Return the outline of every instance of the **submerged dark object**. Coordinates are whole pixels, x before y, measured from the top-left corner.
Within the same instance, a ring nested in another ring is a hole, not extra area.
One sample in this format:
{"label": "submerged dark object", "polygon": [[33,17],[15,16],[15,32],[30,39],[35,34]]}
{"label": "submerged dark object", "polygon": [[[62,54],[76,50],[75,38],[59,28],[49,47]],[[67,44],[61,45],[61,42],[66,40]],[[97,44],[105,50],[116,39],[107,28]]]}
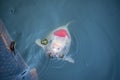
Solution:
{"label": "submerged dark object", "polygon": [[13,54],[16,55],[15,48],[15,41],[11,41],[10,46],[10,50],[15,53]]}
{"label": "submerged dark object", "polygon": [[14,51],[15,49],[15,41],[11,41],[10,47],[11,51]]}
{"label": "submerged dark object", "polygon": [[[15,41],[12,40],[12,39],[5,28],[1,20],[0,23],[0,80],[38,80],[37,75],[36,69],[35,68],[31,69],[29,67],[24,61],[20,54],[15,48]],[[16,55],[13,55],[14,54]]]}

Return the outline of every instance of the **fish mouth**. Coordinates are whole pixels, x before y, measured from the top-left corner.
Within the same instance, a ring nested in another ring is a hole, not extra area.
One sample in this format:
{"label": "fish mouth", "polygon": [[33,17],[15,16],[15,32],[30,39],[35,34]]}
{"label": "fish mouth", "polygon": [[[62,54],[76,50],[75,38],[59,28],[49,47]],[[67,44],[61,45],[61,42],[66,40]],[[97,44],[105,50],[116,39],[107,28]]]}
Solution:
{"label": "fish mouth", "polygon": [[59,54],[52,51],[48,51],[47,54],[49,58],[56,58],[58,55]]}
{"label": "fish mouth", "polygon": [[52,58],[64,58],[64,54],[54,53],[50,52],[46,54],[49,56],[47,57]]}

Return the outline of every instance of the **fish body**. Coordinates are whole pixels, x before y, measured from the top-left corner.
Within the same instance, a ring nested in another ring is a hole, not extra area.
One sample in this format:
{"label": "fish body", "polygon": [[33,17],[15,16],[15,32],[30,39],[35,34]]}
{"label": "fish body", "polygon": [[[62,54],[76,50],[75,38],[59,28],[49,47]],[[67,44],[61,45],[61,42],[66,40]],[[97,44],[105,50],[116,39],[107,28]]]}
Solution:
{"label": "fish body", "polygon": [[[64,60],[69,62],[74,63],[74,61],[69,55],[68,57],[69,48],[70,50],[71,40],[71,36],[68,30],[68,24],[61,26],[54,30],[46,37],[45,38],[44,40],[38,39],[35,41],[37,45],[38,45],[43,48],[45,52],[48,56],[52,58],[56,58]],[[45,42],[47,44],[41,44]]]}

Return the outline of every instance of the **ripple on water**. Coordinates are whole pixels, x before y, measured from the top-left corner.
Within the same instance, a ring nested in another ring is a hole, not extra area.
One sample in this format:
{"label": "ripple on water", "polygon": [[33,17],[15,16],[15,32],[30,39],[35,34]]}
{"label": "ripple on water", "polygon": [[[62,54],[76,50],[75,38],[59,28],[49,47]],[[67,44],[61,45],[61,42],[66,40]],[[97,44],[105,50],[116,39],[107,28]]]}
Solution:
{"label": "ripple on water", "polygon": [[[48,69],[49,68],[62,68],[67,62],[68,64],[68,62],[58,59],[54,58],[56,59],[49,59],[44,53],[43,49],[36,45],[35,43],[35,39],[39,38],[41,35],[42,37],[41,33],[35,33],[33,34],[28,34],[30,35],[26,37],[25,44],[23,52],[23,54],[22,54],[24,58],[27,63],[31,68],[35,67],[37,69],[38,73],[38,76],[39,74],[41,78],[42,77]],[[72,31],[70,31],[71,37],[72,38],[70,50],[68,54],[70,56],[74,59],[74,56],[78,54],[79,54],[79,47],[80,43],[79,34],[75,31],[70,30]],[[74,49],[73,47],[74,45]]]}
{"label": "ripple on water", "polygon": [[35,39],[39,38],[37,37],[41,35],[38,33],[34,33],[36,34],[30,34],[30,35],[26,37],[25,43],[24,46],[25,44],[23,51],[22,49],[23,53],[22,56],[23,56],[26,62],[29,66],[31,68],[35,67],[37,69],[38,73],[38,75],[42,76],[47,70],[49,62],[49,61],[44,54],[44,51],[41,49],[43,48],[41,48],[35,44]]}

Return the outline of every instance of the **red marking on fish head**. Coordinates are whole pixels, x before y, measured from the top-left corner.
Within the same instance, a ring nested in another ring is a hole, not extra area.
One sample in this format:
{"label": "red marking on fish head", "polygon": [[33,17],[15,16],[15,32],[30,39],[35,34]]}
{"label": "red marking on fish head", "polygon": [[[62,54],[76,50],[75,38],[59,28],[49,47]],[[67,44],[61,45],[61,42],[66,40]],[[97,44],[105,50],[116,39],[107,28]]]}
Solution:
{"label": "red marking on fish head", "polygon": [[55,30],[54,35],[61,37],[67,37],[65,36],[69,37],[67,31],[64,29],[60,29],[56,31]]}

